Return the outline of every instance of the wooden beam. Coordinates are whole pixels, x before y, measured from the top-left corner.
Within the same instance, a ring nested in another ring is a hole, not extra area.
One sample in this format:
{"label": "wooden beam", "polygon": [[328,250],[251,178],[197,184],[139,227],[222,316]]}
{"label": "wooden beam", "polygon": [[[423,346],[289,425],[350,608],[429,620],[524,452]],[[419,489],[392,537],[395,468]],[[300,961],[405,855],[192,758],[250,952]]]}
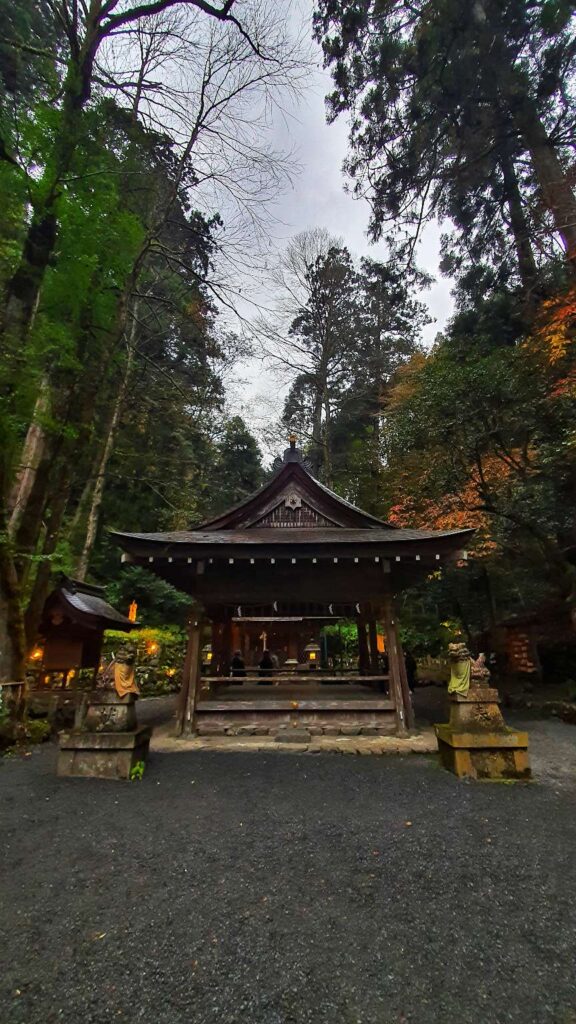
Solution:
{"label": "wooden beam", "polygon": [[310,671],[305,674],[293,674],[289,672],[280,673],[276,669],[274,675],[268,676],[261,676],[257,674],[252,674],[247,668],[245,677],[217,676],[206,676],[202,678],[204,682],[216,685],[228,685],[235,686],[250,683],[259,683],[276,684],[280,687],[296,683],[308,683],[312,684],[331,683],[341,686],[344,693],[346,692],[346,684],[364,684],[368,686],[376,682],[386,682],[389,678],[388,674],[369,675],[325,673],[314,670]]}

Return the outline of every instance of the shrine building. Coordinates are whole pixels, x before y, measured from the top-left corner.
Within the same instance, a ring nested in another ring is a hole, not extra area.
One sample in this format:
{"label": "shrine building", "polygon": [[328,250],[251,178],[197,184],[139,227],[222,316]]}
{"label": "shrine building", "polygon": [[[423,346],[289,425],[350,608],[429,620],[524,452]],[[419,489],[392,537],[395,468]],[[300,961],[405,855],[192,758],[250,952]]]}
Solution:
{"label": "shrine building", "polygon": [[[449,562],[467,557],[464,548],[473,530],[436,531],[398,528],[359,509],[320,483],[311,473],[293,438],[268,483],[241,503],[188,531],[139,534],[115,532],[111,535],[123,550],[123,560],[146,568],[194,599],[178,714],[178,732],[203,734],[278,733],[294,728],[331,733],[354,731],[403,734],[415,725],[395,610],[395,599],[404,590]],[[357,622],[359,661],[351,668],[329,650],[321,628],[344,620]],[[232,658],[239,651],[246,673],[231,675]],[[271,653],[274,667],[263,670],[259,665],[265,650]]]}

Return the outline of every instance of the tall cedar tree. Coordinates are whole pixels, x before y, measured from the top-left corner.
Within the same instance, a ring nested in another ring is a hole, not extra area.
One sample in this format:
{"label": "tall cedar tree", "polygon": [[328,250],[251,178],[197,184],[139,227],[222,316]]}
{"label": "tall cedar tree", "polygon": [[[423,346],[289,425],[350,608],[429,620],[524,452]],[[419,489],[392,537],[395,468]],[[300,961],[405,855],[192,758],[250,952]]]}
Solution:
{"label": "tall cedar tree", "polygon": [[514,242],[518,271],[528,294],[537,286],[530,208],[539,200],[544,217],[537,229],[560,238],[572,273],[576,275],[576,205],[570,169],[570,155],[576,124],[573,90],[576,51],[571,2],[527,3],[523,0],[433,0],[418,0],[411,4],[390,0],[320,0],[315,15],[315,29],[336,86],[328,101],[332,120],[345,110],[351,114],[350,151],[346,166],[359,194],[368,194],[373,206],[372,233],[376,238],[390,220],[407,225],[413,240],[421,225],[433,216],[451,215],[466,232],[474,212],[474,191],[484,192],[504,215]]}

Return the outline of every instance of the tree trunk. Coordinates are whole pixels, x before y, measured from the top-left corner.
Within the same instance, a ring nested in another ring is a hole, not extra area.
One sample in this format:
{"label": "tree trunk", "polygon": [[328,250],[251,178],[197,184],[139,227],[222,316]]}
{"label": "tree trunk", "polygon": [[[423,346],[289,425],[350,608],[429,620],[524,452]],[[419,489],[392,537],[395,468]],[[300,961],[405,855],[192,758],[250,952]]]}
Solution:
{"label": "tree trunk", "polygon": [[59,225],[57,207],[63,180],[71,170],[81,137],[83,107],[90,94],[90,79],[96,47],[98,42],[97,24],[92,20],[99,15],[97,3],[88,19],[84,45],[81,52],[73,54],[69,64],[64,84],[61,121],[54,144],[54,151],[47,160],[47,170],[32,199],[33,212],[24,243],[19,264],[6,286],[3,305],[0,314],[0,331],[14,344],[20,345],[25,343],[37,310],[44,278],[56,246]]}
{"label": "tree trunk", "polygon": [[314,404],[312,422],[312,449],[310,456],[311,468],[314,476],[319,477],[321,472],[323,461],[322,436],[322,390],[318,383],[315,387]]}
{"label": "tree trunk", "polygon": [[36,474],[45,450],[45,432],[41,420],[48,412],[50,403],[49,398],[50,394],[48,377],[44,376],[40,383],[40,392],[35,407],[31,424],[28,430],[21,456],[19,469],[9,502],[11,512],[9,524],[9,530],[10,536],[14,536],[19,527],[24,510],[30,497]]}
{"label": "tree trunk", "polygon": [[2,319],[2,328],[8,338],[15,344],[21,345],[25,343],[29,331],[33,323],[38,306],[40,293],[46,270],[56,243],[57,231],[57,219],[53,207],[56,197],[55,194],[38,215],[34,215],[29,227],[20,262],[14,274],[7,284]]}
{"label": "tree trunk", "polygon": [[0,681],[22,683],[22,686],[9,687],[8,707],[9,715],[13,722],[22,722],[26,713],[26,640],[23,611],[22,598],[11,548],[8,539],[7,523],[3,508],[0,507]]}
{"label": "tree trunk", "polygon": [[0,678],[12,681],[24,680],[25,675],[26,643],[19,584],[13,560],[4,545],[0,545],[0,614],[6,631],[7,649],[2,651],[2,656],[0,662]]}
{"label": "tree trunk", "polygon": [[70,491],[70,461],[65,455],[66,461],[58,475],[58,484],[53,496],[53,500],[46,528],[46,532],[42,549],[42,560],[38,563],[24,618],[25,631],[27,644],[29,648],[35,641],[45,601],[50,589],[52,568],[50,559],[56,548],[60,534],[60,530]]}
{"label": "tree trunk", "polygon": [[515,167],[510,155],[504,150],[500,157],[500,165],[503,178],[505,197],[507,204],[517,257],[519,274],[528,303],[532,303],[537,296],[538,288],[538,269],[535,261],[530,239],[530,232],[525,215]]}
{"label": "tree trunk", "polygon": [[561,238],[573,274],[576,275],[576,199],[568,177],[559,158],[556,148],[550,139],[531,102],[527,100],[515,114],[515,122],[529,152],[532,164],[540,189],[543,200],[553,219],[555,229]]}
{"label": "tree trunk", "polygon": [[323,446],[322,445],[324,466],[323,481],[328,487],[332,487],[333,483],[333,475],[331,445],[331,417],[329,397],[325,388],[323,401],[325,413],[324,429]]}
{"label": "tree trunk", "polygon": [[108,464],[114,448],[114,444],[125,398],[134,363],[134,348],[136,332],[136,318],[132,322],[126,365],[108,426],[107,435],[95,478],[93,494],[87,521],[86,533],[83,548],[77,566],[76,575],[79,580],[85,580],[93,547],[95,542],[104,492]]}

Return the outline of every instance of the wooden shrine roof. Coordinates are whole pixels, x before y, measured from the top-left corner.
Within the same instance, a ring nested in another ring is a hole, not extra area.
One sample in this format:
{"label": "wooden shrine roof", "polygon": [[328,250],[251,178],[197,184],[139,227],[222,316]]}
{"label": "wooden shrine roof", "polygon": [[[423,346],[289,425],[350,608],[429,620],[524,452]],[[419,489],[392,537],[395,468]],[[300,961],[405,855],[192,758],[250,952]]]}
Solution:
{"label": "wooden shrine roof", "polygon": [[49,595],[44,606],[43,619],[44,624],[50,621],[50,613],[57,608],[73,622],[86,627],[97,629],[115,629],[127,632],[137,627],[137,625],[115,609],[105,599],[105,592],[103,588],[66,577],[63,577],[59,585]]}
{"label": "wooden shrine roof", "polygon": [[[290,528],[307,527],[355,527],[367,529],[384,529],[393,531],[395,527],[358,508],[328,488],[315,478],[306,466],[299,450],[292,446],[284,454],[284,459],[266,484],[241,502],[217,516],[196,525],[195,530],[209,530],[255,528],[282,528],[288,519]],[[274,514],[279,508],[283,514],[279,517]]]}
{"label": "wooden shrine roof", "polygon": [[[260,603],[273,592],[278,599],[301,600],[303,589],[311,600],[330,601],[335,594],[345,593],[349,601],[365,600],[382,593],[382,572],[392,574],[394,588],[410,585],[442,560],[457,557],[474,531],[469,529],[451,530],[400,529],[365,512],[328,489],[311,474],[293,442],[270,480],[259,490],[226,512],[189,530],[158,533],[132,533],[113,531],[111,536],[125,552],[124,559],[145,565],[162,579],[210,604],[226,601]],[[322,562],[322,573],[315,572],[314,562]],[[249,573],[244,571],[248,563],[254,563]],[[276,566],[271,576],[270,565]]]}
{"label": "wooden shrine roof", "polygon": [[356,547],[361,545],[397,547],[404,544],[451,539],[457,540],[457,546],[461,546],[465,539],[473,533],[473,529],[461,529],[438,531],[419,529],[355,529],[337,528],[270,528],[234,530],[208,530],[178,531],[162,533],[127,533],[113,530],[112,535],[125,548],[155,548],[157,554],[161,554],[160,548],[175,555],[186,553],[178,548],[199,548],[229,546],[250,548],[291,545],[321,546],[346,545]]}

